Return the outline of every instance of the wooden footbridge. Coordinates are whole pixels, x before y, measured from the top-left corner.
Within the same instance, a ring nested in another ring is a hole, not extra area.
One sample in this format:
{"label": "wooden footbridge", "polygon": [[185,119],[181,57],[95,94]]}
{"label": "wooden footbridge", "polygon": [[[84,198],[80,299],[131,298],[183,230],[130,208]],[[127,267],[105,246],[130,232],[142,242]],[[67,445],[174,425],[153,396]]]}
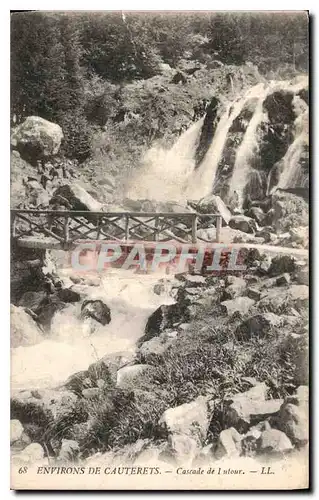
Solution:
{"label": "wooden footbridge", "polygon": [[11,234],[13,239],[19,246],[33,248],[57,249],[70,250],[83,242],[91,241],[100,242],[104,241],[128,245],[138,242],[160,242],[175,241],[183,244],[190,243],[195,244],[213,242],[198,235],[198,230],[215,228],[215,242],[220,242],[222,221],[220,214],[200,214],[193,212],[178,213],[160,212],[100,212],[78,211],[56,211],[48,210],[16,209],[11,211]]}

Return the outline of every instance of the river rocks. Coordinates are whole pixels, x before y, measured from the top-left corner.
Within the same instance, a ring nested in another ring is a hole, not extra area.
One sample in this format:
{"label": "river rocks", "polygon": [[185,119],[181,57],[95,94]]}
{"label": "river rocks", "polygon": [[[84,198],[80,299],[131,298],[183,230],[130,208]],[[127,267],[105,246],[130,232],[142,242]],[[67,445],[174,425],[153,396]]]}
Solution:
{"label": "river rocks", "polygon": [[289,396],[287,397],[281,407],[276,423],[277,423],[276,427],[285,433],[290,439],[293,444],[300,447],[308,442],[309,438],[309,426],[308,421],[309,421],[308,398],[308,386],[300,386],[297,391],[297,395]]}
{"label": "river rocks", "polygon": [[37,315],[38,322],[43,326],[44,330],[48,331],[50,329],[53,317],[59,311],[63,310],[66,306],[65,302],[60,299],[57,295],[47,295],[45,299],[43,299],[40,305],[35,311]]}
{"label": "river rocks", "polygon": [[142,356],[145,357],[149,355],[154,355],[159,356],[163,354],[168,348],[171,342],[166,338],[165,339],[160,337],[155,337],[150,340],[145,342],[140,346],[139,351]]}
{"label": "river rocks", "polygon": [[292,257],[288,255],[280,255],[273,258],[272,257],[271,263],[271,267],[270,265],[269,272],[270,276],[276,276],[280,275],[284,273],[293,273],[295,270],[295,259]]}
{"label": "river rocks", "polygon": [[230,211],[220,197],[216,195],[209,195],[199,201],[196,208],[199,213],[205,214],[209,213],[218,214],[222,215],[222,219],[227,226],[232,216]]}
{"label": "river rocks", "polygon": [[142,343],[151,339],[155,336],[158,336],[164,329],[172,327],[174,323],[178,322],[181,318],[181,313],[180,309],[176,303],[171,305],[162,305],[151,314],[147,321],[145,329],[145,334],[139,340],[139,345],[143,344]]}
{"label": "river rocks", "polygon": [[242,437],[235,428],[232,427],[222,431],[219,436],[216,449],[214,454],[216,459],[221,459],[225,457],[239,457],[241,450],[240,442]]}
{"label": "river rocks", "polygon": [[177,407],[170,408],[164,412],[159,422],[166,430],[168,434],[186,435],[194,439],[197,443],[202,445],[206,437],[213,409],[212,404],[207,397],[200,396],[190,403],[186,403]]}
{"label": "river rocks", "polygon": [[276,429],[272,429],[263,431],[257,443],[258,448],[261,453],[272,454],[279,454],[287,452],[293,449],[293,446],[286,434]]}
{"label": "river rocks", "polygon": [[286,286],[290,284],[291,279],[289,274],[287,273],[282,274],[284,275],[279,276],[276,280],[276,285],[279,286]]}
{"label": "river rocks", "polygon": [[248,287],[246,291],[246,296],[255,301],[259,301],[261,297],[261,291],[254,287]]}
{"label": "river rocks", "polygon": [[63,137],[63,133],[60,126],[37,116],[30,116],[25,119],[26,120],[14,129],[11,139],[11,143],[19,152],[21,156],[32,164],[37,160],[57,154],[59,150]]}
{"label": "river rocks", "polygon": [[44,291],[28,291],[23,294],[19,301],[18,305],[22,307],[30,309],[35,312],[38,308],[43,300],[47,297],[47,293]]}
{"label": "river rocks", "polygon": [[272,312],[276,314],[286,314],[292,308],[299,312],[303,311],[308,305],[309,288],[305,285],[292,285],[288,288],[278,287],[270,289],[264,292],[263,293],[261,299],[258,303],[257,306],[260,311]]}
{"label": "river rocks", "polygon": [[192,463],[199,451],[199,446],[197,441],[188,435],[184,434],[170,434],[168,437],[168,445],[164,453],[164,457],[171,461],[172,465],[187,465]]}
{"label": "river rocks", "polygon": [[240,432],[247,432],[251,426],[278,412],[284,400],[265,400],[269,389],[265,383],[260,383],[243,393],[236,394],[226,401],[224,417],[229,426],[233,426]]}
{"label": "river rocks", "polygon": [[11,341],[11,347],[15,348],[21,346],[28,346],[36,344],[41,341],[43,337],[43,333],[37,324],[34,320],[22,307],[17,307],[11,304],[10,309]]}
{"label": "river rocks", "polygon": [[228,316],[232,316],[233,314],[237,312],[243,314],[247,314],[250,308],[254,305],[255,301],[252,299],[248,297],[238,297],[236,298],[231,300],[227,300],[220,303],[222,312],[227,314]]}
{"label": "river rocks", "polygon": [[100,393],[100,389],[98,388],[89,388],[87,389],[83,389],[82,392],[82,396],[86,399],[94,399],[99,397]]}
{"label": "river rocks", "polygon": [[15,461],[20,462],[33,464],[33,463],[38,461],[44,458],[44,450],[42,446],[38,443],[31,443],[18,454],[14,456]]}
{"label": "river rocks", "polygon": [[81,295],[75,291],[70,288],[63,288],[59,290],[57,294],[60,300],[67,303],[72,303],[77,302],[81,300]]}
{"label": "river rocks", "polygon": [[263,210],[259,207],[252,206],[247,212],[246,215],[247,216],[253,219],[257,222],[259,226],[264,226],[265,224],[266,215]]}
{"label": "river rocks", "polygon": [[235,215],[237,216],[232,216],[232,217],[229,221],[229,226],[233,229],[239,230],[245,233],[254,233],[257,229],[256,221],[253,219],[243,215]]}
{"label": "river rocks", "polygon": [[244,279],[234,276],[228,276],[226,282],[227,286],[224,291],[222,296],[222,300],[234,299],[242,294],[246,286],[246,282]]}
{"label": "river rocks", "polygon": [[79,454],[80,450],[80,448],[78,442],[74,440],[66,439],[62,439],[62,442],[58,457],[58,460],[64,463],[72,462],[76,460]]}
{"label": "river rocks", "polygon": [[154,372],[154,367],[146,364],[137,364],[132,366],[126,366],[118,370],[117,375],[117,380],[116,385],[120,388],[134,388],[134,383],[135,385],[137,379],[142,375],[147,375],[151,376]]}
{"label": "river rocks", "polygon": [[81,371],[71,375],[67,380],[64,385],[64,387],[68,390],[73,392],[77,395],[82,395],[83,390],[87,388],[90,388],[94,386],[94,383],[89,376],[89,374],[87,370],[83,371]]}
{"label": "river rocks", "polygon": [[199,275],[183,274],[179,274],[175,277],[179,280],[185,283],[186,287],[190,288],[195,287],[201,287],[206,284],[206,277]]}
{"label": "river rocks", "polygon": [[41,391],[21,391],[13,395],[11,399],[11,419],[18,419],[23,425],[31,423],[41,427],[45,427],[59,416],[64,414],[66,410],[70,408],[75,403],[77,399],[76,395],[69,391],[65,390],[54,390],[49,389]]}
{"label": "river rocks", "polygon": [[278,190],[273,194],[272,201],[272,207],[274,210],[273,219],[273,223],[277,230],[283,232],[288,231],[293,228],[309,226],[309,210],[307,202],[303,198],[288,192]]}
{"label": "river rocks", "polygon": [[105,325],[110,323],[111,319],[111,312],[109,307],[101,300],[95,299],[97,300],[91,300],[89,299],[84,301],[81,307],[81,316],[83,319],[87,318],[91,318],[105,326]]}
{"label": "river rocks", "polygon": [[16,419],[14,419],[10,421],[10,444],[12,444],[17,441],[21,438],[24,431],[24,429],[20,421]]}
{"label": "river rocks", "polygon": [[54,204],[56,203],[61,204],[64,198],[66,204],[65,206],[70,210],[86,211],[90,211],[97,212],[102,210],[103,204],[97,201],[78,183],[72,183],[72,186],[67,184],[60,186],[54,191],[50,204]]}
{"label": "river rocks", "polygon": [[237,328],[236,333],[236,337],[240,340],[248,340],[252,337],[263,337],[268,334],[275,329],[276,331],[282,323],[281,317],[275,314],[271,313],[264,313],[262,314],[257,314],[251,317],[246,320]]}
{"label": "river rocks", "polygon": [[296,228],[295,227],[291,228],[289,232],[290,233],[291,241],[301,245],[302,247],[307,248],[309,243],[309,227],[307,226],[300,226]]}

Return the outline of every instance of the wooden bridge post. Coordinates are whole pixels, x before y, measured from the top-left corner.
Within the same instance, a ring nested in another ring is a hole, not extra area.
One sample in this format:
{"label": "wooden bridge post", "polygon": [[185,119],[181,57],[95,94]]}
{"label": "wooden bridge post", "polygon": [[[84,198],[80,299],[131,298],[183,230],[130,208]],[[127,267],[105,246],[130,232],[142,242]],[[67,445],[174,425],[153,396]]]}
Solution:
{"label": "wooden bridge post", "polygon": [[125,241],[127,242],[129,239],[129,214],[126,213],[125,216]]}
{"label": "wooden bridge post", "polygon": [[159,239],[159,216],[156,216],[155,221],[155,228],[154,237],[154,241],[158,241]]}
{"label": "wooden bridge post", "polygon": [[68,215],[65,216],[64,231],[64,243],[67,244],[68,244],[69,240],[69,225],[70,219]]}
{"label": "wooden bridge post", "polygon": [[16,236],[16,218],[17,220],[16,214],[15,212],[11,212],[11,227],[12,237],[15,238]]}
{"label": "wooden bridge post", "polygon": [[216,217],[216,241],[219,242],[220,242],[221,232],[222,223],[222,219],[220,215]]}
{"label": "wooden bridge post", "polygon": [[197,230],[198,218],[197,214],[192,214],[192,243],[197,243]]}

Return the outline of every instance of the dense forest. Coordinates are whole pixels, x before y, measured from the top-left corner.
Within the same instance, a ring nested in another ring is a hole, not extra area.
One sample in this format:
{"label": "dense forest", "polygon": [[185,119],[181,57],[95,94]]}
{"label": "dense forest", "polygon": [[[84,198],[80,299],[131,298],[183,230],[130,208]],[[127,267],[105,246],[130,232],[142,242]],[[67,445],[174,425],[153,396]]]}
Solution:
{"label": "dense forest", "polygon": [[[82,160],[90,156],[92,148],[92,135],[94,128],[104,126],[110,118],[120,121],[123,89],[129,83],[161,74],[166,67],[178,68],[183,61],[192,61],[195,69],[216,63],[224,65],[240,65],[249,63],[257,66],[260,73],[266,76],[269,72],[288,66],[295,72],[307,71],[308,31],[308,14],[254,13],[204,13],[118,12],[67,13],[28,12],[11,15],[11,104],[13,124],[20,123],[27,115],[37,115],[61,125],[65,136],[63,152],[65,156]],[[145,106],[150,108],[154,105],[151,95],[149,100],[144,98]]]}

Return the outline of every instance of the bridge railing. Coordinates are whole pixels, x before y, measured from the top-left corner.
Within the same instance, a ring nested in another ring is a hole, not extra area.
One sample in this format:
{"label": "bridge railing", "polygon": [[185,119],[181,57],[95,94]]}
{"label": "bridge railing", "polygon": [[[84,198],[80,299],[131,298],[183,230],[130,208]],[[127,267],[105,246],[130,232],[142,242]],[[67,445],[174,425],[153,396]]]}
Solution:
{"label": "bridge railing", "polygon": [[193,212],[178,213],[164,212],[101,212],[77,211],[58,211],[23,209],[15,209],[11,211],[12,231],[12,238],[19,239],[29,236],[53,239],[65,246],[84,240],[110,240],[122,242],[143,241],[162,241],[175,240],[183,243],[212,242],[211,238],[205,238],[205,233],[199,236],[198,229],[206,229],[215,228],[215,241],[220,242],[222,221],[220,214],[200,214]]}

